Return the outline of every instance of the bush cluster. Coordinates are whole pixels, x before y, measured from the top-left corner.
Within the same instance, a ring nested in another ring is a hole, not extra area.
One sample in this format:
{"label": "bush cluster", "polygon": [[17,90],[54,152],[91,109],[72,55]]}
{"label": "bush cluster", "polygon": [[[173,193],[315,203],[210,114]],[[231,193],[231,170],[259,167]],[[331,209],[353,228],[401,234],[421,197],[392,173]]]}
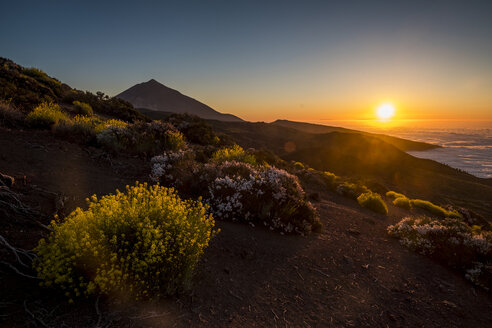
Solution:
{"label": "bush cluster", "polygon": [[159,182],[163,185],[173,187],[185,193],[190,190],[190,183],[194,180],[193,173],[196,169],[198,163],[195,162],[195,153],[190,149],[184,149],[186,150],[167,151],[151,159],[151,173],[150,178],[155,182]]}
{"label": "bush cluster", "polygon": [[407,198],[404,194],[398,193],[394,191],[389,191],[385,194],[388,198],[393,199],[393,204],[398,207],[406,209],[411,209],[413,206],[421,208],[432,214],[442,218],[461,218],[464,216],[457,211],[453,209],[448,210],[440,206],[436,205],[429,201],[418,199],[411,199]]}
{"label": "bush cluster", "polygon": [[385,196],[393,200],[392,201],[392,202],[395,206],[409,210],[410,210],[412,206],[411,207],[412,203],[411,200],[407,198],[404,194],[398,193],[394,191],[388,191]]}
{"label": "bush cluster", "polygon": [[382,215],[387,215],[388,213],[388,209],[385,202],[384,201],[378,193],[374,193],[370,191],[369,192],[363,193],[357,198],[358,203],[363,207],[367,208],[377,213],[384,214]]}
{"label": "bush cluster", "polygon": [[220,145],[225,146],[231,144],[231,140],[226,136],[223,135],[219,136],[205,120],[197,116],[184,113],[185,114],[175,113],[165,118],[165,121],[170,123],[176,127],[185,137],[190,143],[206,146],[207,145],[219,146]]}
{"label": "bush cluster", "polygon": [[0,101],[0,124],[6,126],[10,127],[14,127],[20,125],[21,125],[24,120],[25,115],[22,112],[12,105],[8,103]]}
{"label": "bush cluster", "polygon": [[111,98],[105,95],[101,91],[94,94],[88,91],[84,92],[72,89],[64,93],[62,101],[66,103],[71,104],[75,101],[83,102],[91,106],[94,112],[97,113],[117,118],[127,122],[148,121],[149,119],[136,110],[130,103],[121,99],[113,97]]}
{"label": "bush cluster", "polygon": [[304,170],[305,168],[304,164],[300,162],[294,162],[294,164],[293,165],[296,170]]}
{"label": "bush cluster", "polygon": [[200,172],[200,182],[208,186],[207,190],[204,196],[204,201],[208,203],[216,217],[226,220],[247,222],[254,225],[259,224],[267,226],[272,230],[290,233],[308,234],[312,231],[318,232],[322,228],[313,205],[306,199],[305,193],[300,185],[297,177],[283,170],[273,167],[255,166],[245,163],[233,161],[220,164],[205,164]]}
{"label": "bush cluster", "polygon": [[361,194],[370,192],[370,191],[366,186],[356,183],[344,182],[344,183],[337,186],[336,188],[336,192],[341,195],[356,200]]}
{"label": "bush cluster", "polygon": [[76,114],[88,116],[92,116],[93,114],[93,110],[91,106],[89,104],[82,102],[75,100],[77,101],[73,101],[73,109]]}
{"label": "bush cluster", "polygon": [[330,190],[334,190],[336,189],[337,181],[339,178],[333,173],[327,171],[323,171],[325,172],[322,172],[322,177],[325,183]]}
{"label": "bush cluster", "polygon": [[394,192],[396,191],[389,191],[386,193],[386,197],[390,198],[390,199],[394,200],[398,198],[406,198],[406,196],[400,193]]}
{"label": "bush cluster", "polygon": [[43,279],[46,286],[57,286],[64,290],[68,297],[94,295],[123,294],[137,299],[158,297],[162,295],[172,294],[189,285],[195,265],[214,234],[214,221],[200,202],[180,200],[174,190],[157,185],[138,184],[128,187],[125,193],[119,192],[98,198],[94,195],[88,202],[88,210],[78,208],[61,223],[52,222],[53,233],[46,239],[42,239],[35,250],[39,258],[34,264],[39,277]]}
{"label": "bush cluster", "polygon": [[116,153],[121,152],[125,152],[135,154],[144,154],[150,156],[158,154],[166,150],[177,150],[185,147],[185,141],[183,135],[170,124],[157,121],[148,123],[144,122],[139,122],[122,126],[109,124],[106,129],[97,134],[97,139],[98,143],[108,150]]}
{"label": "bush cluster", "polygon": [[388,234],[400,239],[401,244],[422,254],[430,256],[451,266],[459,268],[465,273],[467,278],[476,284],[488,288],[492,287],[492,232],[482,230],[478,227],[473,228],[464,223],[462,219],[456,218],[437,219],[426,217],[421,217],[415,218],[407,217],[396,224],[388,227]]}
{"label": "bush cluster", "polygon": [[42,128],[50,128],[61,122],[65,121],[69,121],[70,119],[61,109],[59,105],[51,102],[43,102],[32,110],[25,118],[26,125],[31,127]]}
{"label": "bush cluster", "polygon": [[256,164],[256,159],[254,155],[248,154],[241,146],[235,145],[231,147],[225,147],[218,150],[212,155],[212,161],[220,164],[228,161],[230,162],[233,161],[246,163],[254,165]]}
{"label": "bush cluster", "polygon": [[292,175],[285,171],[271,166],[253,165],[244,162],[230,161],[221,162],[214,159],[205,164],[194,161],[191,151],[174,151],[152,158],[152,179],[167,185],[177,186],[182,194],[192,197],[198,197],[203,196],[203,200],[209,205],[216,218],[225,220],[246,222],[254,226],[260,224],[281,232],[306,234],[312,231],[320,231],[321,225],[314,208],[308,200],[296,176]]}
{"label": "bush cluster", "polygon": [[456,211],[452,210],[450,211],[443,208],[428,201],[417,199],[413,199],[412,198],[411,203],[413,206],[421,208],[433,214],[443,218],[445,217],[454,218],[461,218],[462,216]]}
{"label": "bush cluster", "polygon": [[124,127],[128,125],[126,122],[114,119],[104,120],[97,116],[96,115],[92,116],[77,115],[70,120],[66,120],[55,126],[54,131],[56,135],[64,137],[66,139],[81,143],[97,145],[97,135],[110,127]]}
{"label": "bush cluster", "polygon": [[392,203],[396,206],[405,209],[410,210],[411,208],[411,204],[412,204],[411,200],[406,197],[399,197],[395,199],[394,199]]}
{"label": "bush cluster", "polygon": [[39,82],[40,82],[47,86],[54,88],[61,86],[61,82],[56,79],[49,76],[43,71],[39,69],[35,68],[22,68],[22,73],[33,78]]}

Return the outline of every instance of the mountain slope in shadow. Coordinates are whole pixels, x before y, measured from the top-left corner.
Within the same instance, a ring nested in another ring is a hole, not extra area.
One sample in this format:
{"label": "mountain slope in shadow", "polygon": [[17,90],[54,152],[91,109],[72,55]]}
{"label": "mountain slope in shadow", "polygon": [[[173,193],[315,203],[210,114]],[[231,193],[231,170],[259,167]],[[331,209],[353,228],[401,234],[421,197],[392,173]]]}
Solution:
{"label": "mountain slope in shadow", "polygon": [[277,120],[271,123],[272,124],[296,129],[305,132],[316,134],[321,134],[333,132],[356,133],[376,137],[391,144],[404,151],[419,151],[428,150],[441,147],[427,143],[413,141],[381,134],[372,133],[356,130],[339,127],[336,127],[310,123],[285,120]]}

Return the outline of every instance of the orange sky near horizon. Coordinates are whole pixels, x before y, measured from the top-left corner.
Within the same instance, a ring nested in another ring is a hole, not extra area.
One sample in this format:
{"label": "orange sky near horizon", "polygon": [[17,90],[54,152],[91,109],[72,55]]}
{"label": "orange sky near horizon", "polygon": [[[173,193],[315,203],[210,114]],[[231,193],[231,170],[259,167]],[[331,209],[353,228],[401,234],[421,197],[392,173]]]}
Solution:
{"label": "orange sky near horizon", "polygon": [[220,112],[233,114],[249,121],[272,121],[278,119],[305,121],[375,121],[375,107],[382,102],[393,102],[397,111],[391,122],[483,122],[492,121],[492,1],[475,0],[407,1],[370,1],[364,0],[342,1],[195,1],[155,2],[151,5],[143,5],[139,2],[119,2],[117,6],[108,1],[97,3],[98,10],[90,10],[86,2],[54,1],[6,1],[4,10],[17,15],[4,15],[0,21],[1,55],[27,67],[36,67],[79,90],[100,91],[113,97],[134,85],[152,79],[206,104]]}

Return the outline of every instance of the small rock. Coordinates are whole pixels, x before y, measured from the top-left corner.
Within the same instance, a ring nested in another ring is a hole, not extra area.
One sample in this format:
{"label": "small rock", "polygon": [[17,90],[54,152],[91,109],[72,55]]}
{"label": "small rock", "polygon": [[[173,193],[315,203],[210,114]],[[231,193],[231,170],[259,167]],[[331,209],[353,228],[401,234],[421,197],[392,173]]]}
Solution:
{"label": "small rock", "polygon": [[343,257],[345,263],[352,265],[354,264],[354,260],[351,258],[345,255]]}
{"label": "small rock", "polygon": [[457,308],[457,305],[455,303],[445,300],[443,300],[442,303],[448,306],[453,308]]}
{"label": "small rock", "polygon": [[350,228],[350,229],[347,230],[347,231],[349,234],[357,236],[360,235],[360,231]]}

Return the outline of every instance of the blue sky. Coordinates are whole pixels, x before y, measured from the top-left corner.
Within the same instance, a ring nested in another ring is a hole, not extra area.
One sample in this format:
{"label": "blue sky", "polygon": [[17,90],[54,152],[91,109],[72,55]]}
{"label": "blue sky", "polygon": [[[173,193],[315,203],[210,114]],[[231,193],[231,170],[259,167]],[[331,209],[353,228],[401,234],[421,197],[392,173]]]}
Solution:
{"label": "blue sky", "polygon": [[372,109],[378,102],[391,100],[399,107],[402,118],[462,118],[464,106],[470,119],[487,119],[492,113],[492,1],[207,1],[103,1],[20,1],[2,4],[2,19],[0,23],[0,56],[9,58],[22,65],[37,67],[78,89],[104,92],[112,96],[135,84],[152,78],[208,104],[220,111],[233,113],[250,120],[271,120],[279,117],[295,119],[320,119],[369,118]]}

